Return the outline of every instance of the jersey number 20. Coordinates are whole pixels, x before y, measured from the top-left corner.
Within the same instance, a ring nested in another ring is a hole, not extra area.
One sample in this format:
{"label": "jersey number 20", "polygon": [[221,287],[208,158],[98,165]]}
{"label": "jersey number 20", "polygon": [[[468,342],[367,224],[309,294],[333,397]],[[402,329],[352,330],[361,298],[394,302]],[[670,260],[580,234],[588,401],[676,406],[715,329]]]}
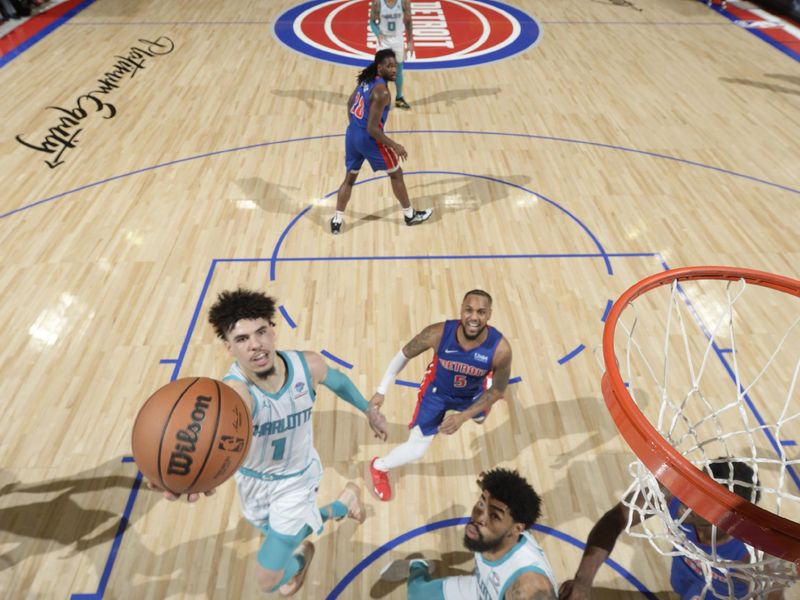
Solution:
{"label": "jersey number 20", "polygon": [[358,119],[362,119],[364,114],[364,98],[359,92],[351,107],[350,112]]}

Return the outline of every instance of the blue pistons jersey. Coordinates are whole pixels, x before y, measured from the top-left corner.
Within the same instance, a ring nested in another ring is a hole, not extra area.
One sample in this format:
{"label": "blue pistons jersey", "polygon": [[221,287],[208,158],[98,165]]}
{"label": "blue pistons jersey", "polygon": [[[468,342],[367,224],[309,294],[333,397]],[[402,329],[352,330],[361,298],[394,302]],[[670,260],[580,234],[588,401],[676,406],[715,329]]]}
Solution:
{"label": "blue pistons jersey", "polygon": [[460,322],[456,320],[445,321],[441,340],[420,386],[417,403],[409,428],[419,427],[424,436],[432,435],[436,433],[448,410],[464,411],[471,406],[490,384],[494,354],[503,336],[498,330],[487,326],[488,334],[483,343],[476,348],[469,350],[463,349],[457,340],[456,335]]}
{"label": "blue pistons jersey", "polygon": [[[371,94],[374,87],[379,84],[387,85],[385,81],[382,77],[377,77],[371,81],[365,81],[357,86],[354,99],[349,111],[350,115],[350,125],[366,129],[368,124],[368,120],[371,98]],[[391,99],[385,108],[381,116],[380,124],[382,129],[387,119],[391,103]]]}
{"label": "blue pistons jersey", "polygon": [[[744,598],[749,593],[750,585],[746,579],[737,577],[733,568],[727,573],[712,567],[712,581],[713,593],[710,589],[703,594],[705,587],[705,578],[701,565],[689,557],[679,555],[672,558],[671,583],[673,590],[679,594],[683,600],[691,599],[698,596],[707,600],[713,600],[717,598]],[[717,544],[716,552],[719,559],[724,560],[748,562],[748,551],[746,545],[738,539],[731,538],[727,541]],[[690,523],[679,526],[688,539],[707,554],[712,555],[712,547],[699,542],[695,528]],[[680,503],[678,499],[673,497],[670,501],[668,506],[671,518],[676,521],[680,518],[679,511]]]}
{"label": "blue pistons jersey", "polygon": [[462,399],[471,401],[484,391],[486,377],[490,374],[496,349],[503,336],[500,332],[491,326],[487,326],[488,334],[483,343],[476,348],[467,351],[462,348],[456,338],[456,333],[460,324],[459,320],[450,320],[445,323],[440,343],[428,370],[432,372],[429,377],[427,373],[422,387],[430,387],[431,392],[439,396]]}

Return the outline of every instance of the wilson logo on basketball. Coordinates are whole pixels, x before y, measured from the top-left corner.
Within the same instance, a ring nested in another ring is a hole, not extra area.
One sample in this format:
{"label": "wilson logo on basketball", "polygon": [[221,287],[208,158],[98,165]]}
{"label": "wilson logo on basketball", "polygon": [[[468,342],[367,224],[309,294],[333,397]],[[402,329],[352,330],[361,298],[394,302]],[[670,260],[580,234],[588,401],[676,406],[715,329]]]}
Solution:
{"label": "wilson logo on basketball", "polygon": [[[406,58],[405,67],[412,69],[442,69],[477,65],[503,59],[525,50],[536,42],[540,34],[540,28],[533,18],[516,8],[493,0],[437,0],[411,2],[411,14],[414,42],[414,56]],[[376,38],[369,28],[370,0],[313,0],[292,8],[278,18],[275,24],[275,33],[279,40],[292,49],[312,57],[345,65],[362,66],[371,61],[377,47]]]}
{"label": "wilson logo on basketball", "polygon": [[190,415],[192,420],[186,428],[177,431],[175,437],[177,441],[175,448],[171,454],[168,466],[167,473],[171,475],[185,475],[189,474],[193,460],[192,455],[196,450],[196,444],[212,398],[208,396],[199,395],[196,399],[194,408]]}

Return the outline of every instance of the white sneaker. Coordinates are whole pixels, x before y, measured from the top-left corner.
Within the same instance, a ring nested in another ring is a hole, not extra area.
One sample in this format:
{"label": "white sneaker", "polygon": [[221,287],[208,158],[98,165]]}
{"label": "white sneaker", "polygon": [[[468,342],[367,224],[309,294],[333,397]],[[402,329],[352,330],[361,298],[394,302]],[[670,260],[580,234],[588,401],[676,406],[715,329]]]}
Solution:
{"label": "white sneaker", "polygon": [[412,217],[404,217],[406,225],[410,226],[422,223],[428,220],[432,215],[433,208],[429,209],[421,210],[414,210]]}

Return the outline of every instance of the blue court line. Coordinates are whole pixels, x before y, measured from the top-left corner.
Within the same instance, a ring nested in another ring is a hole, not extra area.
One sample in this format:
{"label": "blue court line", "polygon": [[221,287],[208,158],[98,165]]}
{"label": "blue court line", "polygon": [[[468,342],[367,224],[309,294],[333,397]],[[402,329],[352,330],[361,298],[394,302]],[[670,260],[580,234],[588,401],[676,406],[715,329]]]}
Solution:
{"label": "blue court line", "polygon": [[121,462],[126,463],[134,462],[134,460],[132,456],[124,456],[121,458]]}
{"label": "blue court line", "polygon": [[[603,562],[610,567],[632,585],[649,600],[659,600],[654,594],[630,572],[617,562],[610,558]],[[535,524],[533,528],[535,530],[552,536],[558,539],[569,543],[582,551],[585,550],[585,544],[576,538],[568,534],[547,526]]]}
{"label": "blue court line", "polygon": [[[273,262],[327,262],[373,260],[377,261],[386,260],[455,260],[464,259],[468,260],[501,259],[564,258],[587,258],[591,259],[620,257],[624,258],[639,257],[651,257],[656,254],[650,252],[642,252],[638,253],[536,253],[502,254],[447,255],[387,255],[370,256],[366,255],[358,256],[284,257],[276,257]],[[225,261],[229,262],[272,261],[272,259],[249,259],[245,258]]]}
{"label": "blue court line", "polygon": [[[582,228],[594,243],[605,263],[608,274],[613,276],[613,272],[609,258],[602,245],[592,231],[579,219],[567,209],[539,193],[516,184],[494,177],[463,172],[434,170],[425,170],[423,171],[410,171],[404,172],[404,176],[423,175],[445,175],[471,177],[505,185],[521,190],[548,203],[564,213]],[[281,234],[272,256],[275,261],[280,248],[288,233],[303,214],[309,211],[314,205],[310,205],[293,219]],[[355,185],[361,185],[389,177],[385,175],[377,175],[355,183]],[[274,260],[270,270],[270,280],[275,280],[275,263]],[[338,189],[325,194],[322,198],[326,199],[337,193]]]}
{"label": "blue court line", "polygon": [[178,362],[177,359],[160,359],[159,362],[161,364],[174,364]]}
{"label": "blue court line", "polygon": [[[735,385],[737,384],[736,374],[724,355],[723,349],[718,346],[710,332],[681,285],[677,283],[677,290],[704,336],[710,341],[712,349]],[[767,427],[763,418],[748,394],[744,393],[744,389],[739,383],[737,393],[741,395],[760,427],[761,431],[767,439],[778,457],[782,457],[783,453],[780,445],[772,433]],[[800,477],[796,471],[791,465],[787,465],[786,469],[798,489],[800,489]],[[662,263],[668,271],[668,268],[665,261],[661,258]]]}
{"label": "blue court line", "polygon": [[[530,134],[465,130],[404,130],[386,132],[394,135],[399,133],[410,134],[448,134],[513,137],[582,145],[625,152],[672,161],[691,166],[702,168],[737,177],[800,195],[800,190],[787,186],[730,170],[663,154],[615,145],[576,139]],[[266,142],[208,152],[173,160],[110,177],[41,199],[0,214],[0,220],[18,213],[109,182],[187,162],[235,152],[263,148],[296,142],[341,138],[345,135],[340,133],[311,136]]]}
{"label": "blue court line", "polygon": [[322,349],[320,353],[327,358],[348,369],[352,369],[353,365],[337,357],[326,350]]}
{"label": "blue court line", "polygon": [[404,380],[396,379],[394,383],[397,385],[414,388],[418,388],[420,387],[419,383]]}
{"label": "blue court line", "polygon": [[196,326],[197,321],[204,299],[207,294],[214,271],[217,263],[217,259],[212,259],[210,266],[199,297],[194,310],[187,332],[178,355],[170,381],[174,381],[181,369],[191,337]]}
{"label": "blue court line", "polygon": [[509,385],[515,384],[521,382],[522,380],[521,376],[516,376],[518,377],[512,377],[508,382]]}
{"label": "blue court line", "polygon": [[275,268],[277,259],[277,255],[284,240],[291,229],[302,216],[309,212],[313,205],[310,205],[295,216],[281,233],[272,253],[270,269],[270,281],[275,281]]}
{"label": "blue court line", "polygon": [[796,440],[780,440],[780,445],[784,447],[795,446],[798,444]]}
{"label": "blue court line", "polygon": [[613,305],[613,300],[609,299],[608,298],[607,303],[604,312],[601,318],[601,322],[605,323],[607,319],[609,313]]}
{"label": "blue court line", "polygon": [[731,353],[733,352],[732,348],[720,348],[719,351],[721,353]]}
{"label": "blue court line", "polygon": [[[85,594],[78,593],[70,595],[72,600],[100,600],[103,596],[109,580],[111,571],[121,544],[122,537],[128,524],[132,509],[142,482],[142,474],[137,469],[137,474],[131,489],[127,503],[108,556],[98,585],[98,589],[93,593]],[[125,460],[126,456],[122,462],[130,462]]]}
{"label": "blue court line", "polygon": [[280,305],[278,309],[291,328],[297,328],[296,324],[291,318],[285,308],[284,305]]}
{"label": "blue court line", "polygon": [[[405,542],[420,536],[440,529],[462,525],[466,525],[469,521],[468,516],[437,521],[411,530],[392,539],[372,552],[358,563],[338,582],[324,600],[336,600],[353,580],[372,564],[388,552]],[[604,562],[630,583],[649,600],[657,600],[656,596],[651,592],[634,576],[618,563],[609,558]],[[583,550],[586,545],[573,537],[551,527],[535,524],[532,528],[538,532],[549,535]]]}
{"label": "blue court line", "polygon": [[45,37],[64,24],[73,17],[96,1],[94,0],[85,0],[66,12],[60,17],[31,37],[21,43],[0,58],[0,69],[12,60],[37,43]]}
{"label": "blue court line", "polygon": [[581,343],[579,345],[557,361],[560,366],[564,364],[576,356],[580,353],[585,349],[585,345]]}
{"label": "blue court line", "polygon": [[[593,232],[576,216],[571,212],[556,202],[539,193],[518,184],[512,183],[496,177],[456,171],[433,170],[406,171],[404,175],[444,175],[470,177],[501,184],[523,191],[536,197],[546,202],[561,211],[580,226],[595,244],[605,263],[608,274],[613,276],[613,271],[610,262],[604,248]],[[367,180],[365,182],[388,177],[384,175],[378,177],[374,177]],[[332,196],[335,192],[331,192],[324,197],[326,198]]]}
{"label": "blue court line", "polygon": [[[762,432],[766,437],[778,457],[782,456],[780,445],[772,433],[767,427],[763,418],[748,394],[744,392],[743,386],[739,384],[737,393],[742,395],[745,402],[759,425]],[[678,284],[677,289],[699,326],[702,332],[710,342],[713,338],[680,284]],[[737,381],[736,375],[717,343],[712,341],[710,345],[735,385]],[[786,469],[796,486],[800,489],[800,478],[795,470],[791,465],[787,465]]]}

